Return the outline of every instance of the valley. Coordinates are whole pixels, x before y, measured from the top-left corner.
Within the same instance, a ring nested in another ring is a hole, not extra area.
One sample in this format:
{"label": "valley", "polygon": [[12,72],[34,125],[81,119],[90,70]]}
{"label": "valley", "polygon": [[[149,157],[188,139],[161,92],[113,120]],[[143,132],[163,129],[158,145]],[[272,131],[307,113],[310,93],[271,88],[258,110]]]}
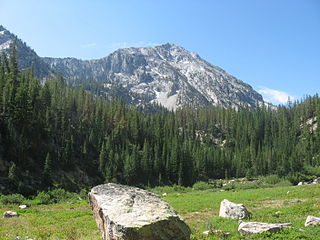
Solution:
{"label": "valley", "polygon": [[[212,232],[217,229],[231,233],[230,239],[285,239],[292,240],[297,239],[314,240],[319,239],[320,231],[319,227],[304,227],[304,223],[306,219],[307,215],[319,215],[320,194],[319,185],[311,185],[309,186],[275,187],[264,189],[250,189],[244,190],[238,189],[222,192],[216,189],[198,190],[175,190],[166,194],[163,198],[176,209],[190,227],[192,231],[191,239],[198,240],[216,240],[224,238],[218,234]],[[18,210],[20,217],[0,220],[5,224],[0,224],[0,240],[6,240],[17,239],[17,235],[22,239],[44,239],[49,240],[58,239],[69,240],[73,239],[92,240],[100,239],[99,233],[90,208],[86,200],[78,201],[76,195],[74,198],[63,200],[59,203],[46,205],[40,204],[33,200],[27,200],[31,205],[30,209]],[[227,199],[244,204],[252,213],[250,220],[243,221],[257,221],[277,223],[286,222],[292,222],[292,228],[286,229],[274,234],[267,233],[250,236],[242,236],[237,232],[238,224],[238,220],[227,219],[218,217],[220,203],[223,199]],[[17,211],[17,205],[1,205],[0,210],[1,212],[9,210]],[[209,230],[213,231],[207,235],[202,233]],[[165,192],[158,190],[159,195]]]}
{"label": "valley", "polygon": [[[319,184],[320,168],[320,97],[316,94],[292,101],[276,106],[265,101],[261,95],[248,84],[182,47],[171,43],[161,44],[150,47],[133,47],[121,48],[102,58],[91,60],[68,58],[41,57],[24,42],[0,24],[0,211],[17,211],[19,217],[3,218],[0,222],[0,240],[39,240],[43,239],[90,240],[100,239],[99,232],[93,218],[87,197],[91,188],[102,183],[113,183],[144,188],[159,195],[176,209],[190,227],[192,240],[242,239],[320,239],[319,227],[305,227],[304,222],[308,215],[319,216],[320,192]],[[256,221],[278,223],[291,222],[292,226],[273,234],[265,233],[249,236],[239,235],[237,220],[218,217],[220,202],[224,199],[244,204],[252,214],[245,221]],[[136,195],[132,194],[128,201],[134,205]],[[26,209],[18,209],[19,204],[27,204]]]}

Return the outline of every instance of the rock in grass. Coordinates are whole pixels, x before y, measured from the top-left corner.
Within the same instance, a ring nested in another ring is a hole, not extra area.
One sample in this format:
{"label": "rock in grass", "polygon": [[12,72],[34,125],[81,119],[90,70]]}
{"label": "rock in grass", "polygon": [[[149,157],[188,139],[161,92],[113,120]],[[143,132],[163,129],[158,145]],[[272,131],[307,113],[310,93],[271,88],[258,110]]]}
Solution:
{"label": "rock in grass", "polygon": [[236,204],[226,199],[225,199],[221,202],[220,207],[219,216],[221,217],[235,219],[243,219],[248,217],[250,213],[249,212],[246,207],[242,204]]}
{"label": "rock in grass", "polygon": [[311,226],[320,225],[320,218],[312,216],[309,215],[306,220],[305,225],[306,227]]}
{"label": "rock in grass", "polygon": [[27,205],[21,205],[20,204],[19,209],[26,209],[30,207]]}
{"label": "rock in grass", "polygon": [[185,240],[189,240],[191,232],[189,228],[181,219],[173,208],[161,198],[154,194],[141,189],[117,184],[110,183],[94,187],[89,194],[89,198],[96,222],[103,240]]}
{"label": "rock in grass", "polygon": [[202,233],[205,235],[213,234],[217,236],[225,238],[230,236],[231,234],[231,233],[218,229],[214,230],[211,230],[213,231],[208,230]]}
{"label": "rock in grass", "polygon": [[4,211],[3,217],[6,218],[14,217],[18,217],[18,213],[16,212],[10,211],[6,211],[5,213]]}
{"label": "rock in grass", "polygon": [[239,223],[238,232],[239,232],[244,235],[248,235],[253,234],[267,232],[276,232],[280,230],[285,227],[287,227],[291,225],[291,223],[275,224],[260,222],[246,222],[240,221]]}

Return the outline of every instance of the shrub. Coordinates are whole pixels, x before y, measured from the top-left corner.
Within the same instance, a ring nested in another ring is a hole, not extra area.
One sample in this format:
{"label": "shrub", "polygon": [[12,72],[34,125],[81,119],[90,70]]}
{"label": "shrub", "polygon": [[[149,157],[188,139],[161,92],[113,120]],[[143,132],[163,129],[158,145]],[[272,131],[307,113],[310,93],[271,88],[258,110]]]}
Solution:
{"label": "shrub", "polygon": [[36,202],[37,200],[39,204],[49,204],[62,202],[70,200],[76,200],[77,198],[77,194],[68,192],[63,189],[59,188],[58,189],[54,189],[47,192],[39,192],[35,198]]}
{"label": "shrub", "polygon": [[170,193],[177,193],[175,192],[181,193],[191,191],[191,188],[178,185],[174,185],[172,186],[158,186],[153,188],[149,188],[148,190],[157,194]]}
{"label": "shrub", "polygon": [[183,193],[184,192],[188,192],[186,191],[191,190],[186,187],[178,185],[173,185],[173,189],[175,192]]}
{"label": "shrub", "polygon": [[297,185],[299,182],[304,181],[308,181],[317,177],[313,175],[306,175],[302,173],[297,173],[295,174],[289,175],[287,178],[293,185]]}
{"label": "shrub", "polygon": [[88,200],[88,196],[89,190],[87,189],[81,189],[81,191],[79,193],[79,197],[84,200]]}
{"label": "shrub", "polygon": [[271,175],[264,177],[264,179],[265,183],[274,185],[282,181],[283,179],[279,177],[280,176],[273,174],[275,175]]}
{"label": "shrub", "polygon": [[59,188],[60,189],[55,189],[48,192],[50,196],[53,203],[56,203],[66,201],[70,199],[72,199],[73,195],[72,193],[68,192],[63,189]]}
{"label": "shrub", "polygon": [[263,185],[263,182],[260,180],[257,181],[247,182],[243,184],[238,184],[233,187],[238,190],[257,189],[260,188],[268,187],[268,185]]}
{"label": "shrub", "polygon": [[222,189],[226,191],[230,191],[235,189],[237,187],[233,184],[224,186],[223,187]]}
{"label": "shrub", "polygon": [[0,198],[0,202],[2,205],[17,204],[21,204],[27,200],[20,194],[12,194],[10,195],[1,195]]}
{"label": "shrub", "polygon": [[282,180],[275,185],[278,187],[292,186],[292,183],[288,180],[284,179]]}
{"label": "shrub", "polygon": [[47,204],[51,203],[51,199],[50,195],[46,192],[38,192],[37,196],[35,197],[35,201],[36,200],[38,204]]}
{"label": "shrub", "polygon": [[304,166],[304,168],[303,168],[306,174],[309,175],[314,175],[316,178],[316,176],[320,176],[320,166],[306,166],[308,165]]}
{"label": "shrub", "polygon": [[206,190],[211,188],[211,187],[208,183],[201,181],[197,182],[191,187],[195,190]]}

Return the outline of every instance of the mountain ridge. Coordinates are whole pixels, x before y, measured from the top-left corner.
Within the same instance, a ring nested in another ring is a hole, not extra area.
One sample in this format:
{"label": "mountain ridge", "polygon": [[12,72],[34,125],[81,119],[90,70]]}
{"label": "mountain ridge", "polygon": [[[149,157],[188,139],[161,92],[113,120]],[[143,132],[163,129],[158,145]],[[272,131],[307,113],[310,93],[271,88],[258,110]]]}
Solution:
{"label": "mountain ridge", "polygon": [[[99,59],[85,60],[70,57],[64,58],[39,57],[34,50],[18,39],[17,42],[17,50],[19,58],[19,64],[23,70],[30,66],[34,67],[36,76],[42,79],[55,74],[60,73],[70,85],[76,86],[82,83],[92,80],[100,84],[101,88],[100,95],[108,95],[111,90],[120,86],[127,90],[128,96],[128,103],[140,104],[145,103],[156,103],[172,110],[185,106],[196,107],[210,105],[220,105],[226,107],[236,107],[243,106],[256,107],[264,102],[262,96],[258,93],[248,84],[234,77],[221,68],[214,65],[201,58],[197,53],[189,52],[185,48],[169,43],[153,47],[132,47],[119,49],[105,57]],[[13,37],[17,37],[2,27],[0,31],[0,51],[8,51],[8,41]]]}

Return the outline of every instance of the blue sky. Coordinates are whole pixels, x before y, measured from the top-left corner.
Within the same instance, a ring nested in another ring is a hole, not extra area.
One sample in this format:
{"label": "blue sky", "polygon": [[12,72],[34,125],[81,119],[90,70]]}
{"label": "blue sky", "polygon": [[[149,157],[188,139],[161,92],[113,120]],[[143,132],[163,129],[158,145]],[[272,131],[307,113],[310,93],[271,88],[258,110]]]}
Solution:
{"label": "blue sky", "polygon": [[263,95],[265,99],[274,103],[285,103],[290,95],[291,99],[300,99],[307,95],[312,95],[319,92],[320,88],[320,1],[316,0],[173,0],[119,0],[115,1],[101,0],[67,0],[28,0],[0,0],[0,23],[28,44],[41,56],[64,57],[75,57],[83,59],[93,59],[103,57],[107,55],[118,48],[133,46],[152,46],[169,42],[179,45],[198,54],[207,61],[224,69],[231,74],[249,84]]}

